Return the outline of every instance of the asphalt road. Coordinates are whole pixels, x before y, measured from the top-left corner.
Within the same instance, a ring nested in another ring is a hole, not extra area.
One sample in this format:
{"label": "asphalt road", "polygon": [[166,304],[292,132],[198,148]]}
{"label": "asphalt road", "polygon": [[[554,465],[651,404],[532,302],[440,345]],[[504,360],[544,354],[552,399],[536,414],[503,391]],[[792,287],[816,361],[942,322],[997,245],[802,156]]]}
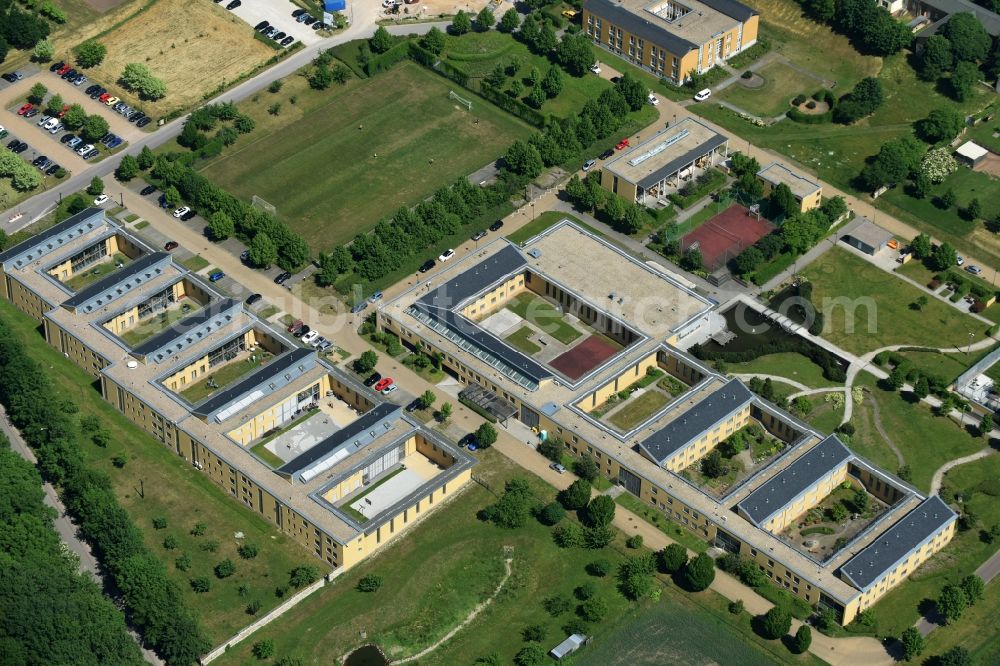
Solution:
{"label": "asphalt road", "polygon": [[[128,149],[111,158],[83,169],[77,168],[76,172],[59,185],[24,201],[5,213],[4,219],[0,221],[0,227],[9,234],[24,228],[55,208],[61,196],[67,196],[86,188],[94,176],[105,177],[113,173],[123,155],[136,156],[144,146],[154,149],[171,140],[181,132],[187,115],[167,123],[156,131],[133,141]],[[304,48],[256,76],[238,85],[206,103],[239,102],[266,88],[274,81],[290,75],[313,60],[319,52],[351,40],[369,37],[374,34],[377,9],[374,3],[355,8],[353,24],[343,31],[329,38]],[[448,22],[438,22],[390,26],[386,26],[391,34],[424,34],[435,26],[442,30]],[[33,77],[28,77],[9,88],[16,89],[23,87],[25,91],[38,80]]]}

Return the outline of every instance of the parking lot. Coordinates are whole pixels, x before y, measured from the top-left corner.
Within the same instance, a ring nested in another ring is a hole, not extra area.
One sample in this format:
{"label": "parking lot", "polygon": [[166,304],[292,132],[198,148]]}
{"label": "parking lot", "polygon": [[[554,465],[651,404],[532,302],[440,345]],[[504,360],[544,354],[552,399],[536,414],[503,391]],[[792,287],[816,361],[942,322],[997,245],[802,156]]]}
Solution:
{"label": "parking lot", "polygon": [[[84,92],[88,87],[99,82],[89,81],[78,87],[65,81],[54,73],[44,70],[25,90],[25,94],[35,82],[40,82],[48,88],[51,93],[60,95],[67,104],[80,104],[88,114],[99,114],[108,121],[111,132],[121,137],[126,141],[132,141],[144,136],[145,132],[99,101],[90,99]],[[147,126],[147,130],[156,128],[154,123]],[[109,92],[114,93],[114,88],[109,86]]]}
{"label": "parking lot", "polygon": [[[0,125],[9,132],[0,140],[0,146],[7,147],[13,140],[19,140],[28,144],[29,148],[18,156],[30,164],[37,158],[43,156],[50,158],[58,165],[65,169],[68,177],[72,170],[70,157],[65,150],[58,150],[56,146],[52,145],[48,133],[29,121],[25,123],[23,119],[13,114],[5,114]],[[45,182],[46,186],[58,180],[53,176],[45,176]],[[13,123],[9,120],[10,116],[20,122]]]}
{"label": "parking lot", "polygon": [[[257,2],[246,1],[231,12],[248,23],[252,29],[263,20],[306,45],[310,45],[323,39],[312,27],[298,22],[291,15],[293,11],[300,8],[287,0],[261,0]],[[323,16],[317,16],[318,21],[322,21]]]}

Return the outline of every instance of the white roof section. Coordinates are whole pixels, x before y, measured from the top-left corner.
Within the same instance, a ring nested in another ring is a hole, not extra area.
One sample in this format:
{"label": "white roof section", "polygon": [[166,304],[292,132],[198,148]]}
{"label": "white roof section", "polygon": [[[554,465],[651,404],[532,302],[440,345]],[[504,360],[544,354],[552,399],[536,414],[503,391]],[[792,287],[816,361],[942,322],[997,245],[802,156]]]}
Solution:
{"label": "white roof section", "polygon": [[988,154],[989,150],[972,141],[967,141],[959,147],[956,151],[961,156],[974,161],[980,159]]}

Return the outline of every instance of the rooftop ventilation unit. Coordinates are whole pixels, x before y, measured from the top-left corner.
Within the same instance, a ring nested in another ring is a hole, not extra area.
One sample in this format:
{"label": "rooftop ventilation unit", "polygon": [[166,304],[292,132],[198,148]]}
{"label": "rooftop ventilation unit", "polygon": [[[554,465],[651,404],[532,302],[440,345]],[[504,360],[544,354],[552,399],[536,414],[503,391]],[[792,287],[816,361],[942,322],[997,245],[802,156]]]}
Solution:
{"label": "rooftop ventilation unit", "polygon": [[652,148],[628,161],[629,166],[634,167],[662,152],[677,142],[685,138],[690,134],[689,130],[684,129],[672,137],[661,142]]}

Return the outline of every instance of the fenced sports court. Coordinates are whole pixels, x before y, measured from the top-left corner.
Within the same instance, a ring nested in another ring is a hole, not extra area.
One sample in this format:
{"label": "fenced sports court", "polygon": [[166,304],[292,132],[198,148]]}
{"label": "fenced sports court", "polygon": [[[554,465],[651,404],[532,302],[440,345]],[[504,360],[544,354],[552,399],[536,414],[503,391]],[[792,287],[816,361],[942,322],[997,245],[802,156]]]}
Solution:
{"label": "fenced sports court", "polygon": [[733,204],[681,238],[681,249],[685,252],[694,247],[701,252],[704,267],[711,272],[723,266],[745,249],[764,236],[772,232],[776,227],[765,218],[739,204]]}

